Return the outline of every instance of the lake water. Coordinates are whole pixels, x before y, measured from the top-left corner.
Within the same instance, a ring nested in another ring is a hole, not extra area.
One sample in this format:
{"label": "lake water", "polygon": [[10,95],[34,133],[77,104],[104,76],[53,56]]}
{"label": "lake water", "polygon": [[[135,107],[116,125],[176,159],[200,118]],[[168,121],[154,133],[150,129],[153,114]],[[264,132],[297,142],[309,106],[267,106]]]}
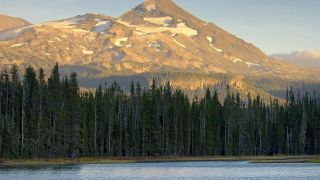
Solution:
{"label": "lake water", "polygon": [[166,180],[174,180],[197,179],[203,180],[210,179],[226,179],[230,180],[253,179],[286,179],[290,180],[295,179],[320,179],[320,164],[306,164],[298,163],[294,164],[288,163],[284,164],[272,163],[264,163],[258,164],[240,161],[235,162],[184,162],[162,163],[145,163],[123,164],[101,164],[84,165],[62,166],[30,167],[0,168],[0,179],[3,180],[25,180],[79,180],[84,179],[131,180],[139,179]]}

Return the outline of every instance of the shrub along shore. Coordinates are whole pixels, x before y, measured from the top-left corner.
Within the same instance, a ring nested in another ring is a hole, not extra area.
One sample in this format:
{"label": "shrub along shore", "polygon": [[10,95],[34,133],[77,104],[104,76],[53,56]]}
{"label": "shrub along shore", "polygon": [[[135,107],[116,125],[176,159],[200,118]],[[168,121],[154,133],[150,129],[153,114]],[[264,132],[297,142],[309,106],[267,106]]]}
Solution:
{"label": "shrub along shore", "polygon": [[315,156],[305,155],[303,156],[243,156],[239,157],[235,156],[223,156],[205,157],[141,157],[139,158],[135,157],[131,157],[123,158],[125,157],[113,158],[94,158],[90,157],[86,158],[66,159],[61,158],[41,159],[0,159],[0,168],[3,167],[31,166],[63,166],[70,165],[93,164],[110,164],[133,163],[151,163],[174,162],[181,162],[204,161],[247,161],[251,163],[320,163],[320,156]]}

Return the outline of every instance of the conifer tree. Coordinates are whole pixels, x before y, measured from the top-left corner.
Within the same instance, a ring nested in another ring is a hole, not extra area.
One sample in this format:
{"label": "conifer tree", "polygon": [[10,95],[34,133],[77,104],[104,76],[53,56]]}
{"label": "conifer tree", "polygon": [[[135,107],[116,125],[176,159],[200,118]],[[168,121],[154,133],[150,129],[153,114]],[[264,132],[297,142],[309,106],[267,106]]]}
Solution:
{"label": "conifer tree", "polygon": [[58,64],[56,64],[49,79],[48,80],[48,86],[49,92],[48,91],[49,100],[49,111],[50,115],[51,131],[50,143],[49,156],[63,156],[64,154],[64,148],[62,144],[63,139],[64,127],[63,129],[62,110],[62,95],[61,82],[59,72],[59,68]]}
{"label": "conifer tree", "polygon": [[22,88],[18,69],[16,65],[13,65],[10,71],[11,77],[11,91],[10,96],[11,94],[11,101],[10,99],[11,105],[11,126],[10,130],[12,134],[12,138],[11,140],[12,144],[11,151],[14,155],[14,156],[18,156],[19,152],[19,131],[20,117],[21,117],[19,113],[21,108],[21,100],[22,96],[21,91]]}
{"label": "conifer tree", "polygon": [[38,77],[39,85],[39,113],[38,117],[39,135],[39,155],[41,156],[45,156],[48,154],[50,145],[50,120],[48,116],[49,116],[48,102],[48,89],[44,71],[42,68],[39,71]]}
{"label": "conifer tree", "polygon": [[24,89],[24,119],[25,137],[24,141],[25,141],[26,148],[27,150],[25,152],[28,157],[37,157],[39,153],[38,151],[39,149],[39,136],[40,130],[38,124],[38,110],[39,100],[38,102],[39,85],[36,73],[34,69],[33,68],[29,66],[26,70],[26,72],[24,78],[24,85],[23,83]]}

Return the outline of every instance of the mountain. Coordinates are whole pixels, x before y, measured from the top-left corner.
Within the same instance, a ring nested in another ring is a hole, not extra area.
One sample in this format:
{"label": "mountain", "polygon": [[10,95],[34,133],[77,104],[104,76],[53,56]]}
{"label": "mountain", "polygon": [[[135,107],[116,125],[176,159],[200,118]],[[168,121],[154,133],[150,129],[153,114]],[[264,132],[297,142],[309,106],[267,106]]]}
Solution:
{"label": "mountain", "polygon": [[319,69],[310,69],[275,60],[264,53],[252,44],[248,43],[225,31],[214,24],[201,20],[187,12],[170,0],[148,0],[117,18],[102,15],[90,14],[81,15],[66,19],[21,27],[0,33],[0,67],[6,67],[16,63],[21,68],[32,64],[35,68],[44,67],[48,74],[50,69],[57,61],[60,65],[62,73],[67,74],[73,71],[78,73],[83,86],[88,87],[93,87],[105,81],[109,82],[124,79],[128,81],[134,80],[145,81],[147,86],[153,78],[157,78],[159,84],[163,84],[168,80],[172,81],[173,86],[182,88],[188,91],[201,91],[206,88],[225,89],[227,84],[233,89],[241,92],[244,98],[248,92],[254,94],[261,93],[268,97],[274,92],[283,91],[287,88],[284,84],[274,84],[274,79],[287,81],[294,85],[304,82],[315,84],[319,81]]}
{"label": "mountain", "polygon": [[299,65],[307,67],[320,67],[320,50],[316,50],[314,51],[297,51],[287,54],[275,54],[271,55],[271,57],[293,64]]}
{"label": "mountain", "polygon": [[23,19],[15,17],[5,16],[7,15],[1,15],[0,13],[0,32],[3,31],[9,30],[10,29],[22,27],[26,26],[31,25],[29,22]]}

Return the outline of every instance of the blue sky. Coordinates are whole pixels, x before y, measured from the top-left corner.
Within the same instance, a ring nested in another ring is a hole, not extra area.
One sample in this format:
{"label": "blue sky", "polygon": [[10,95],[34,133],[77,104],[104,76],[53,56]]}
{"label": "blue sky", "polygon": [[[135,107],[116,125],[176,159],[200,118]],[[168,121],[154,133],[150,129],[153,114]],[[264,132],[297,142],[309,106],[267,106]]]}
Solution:
{"label": "blue sky", "polygon": [[[297,50],[320,50],[320,0],[175,0],[175,2],[193,14],[203,19],[214,23],[231,33],[257,46],[265,52],[269,54],[276,53],[285,53]],[[54,20],[71,17],[79,14],[92,13],[100,13],[116,17],[142,2],[142,0],[0,0],[0,13],[8,15],[21,17],[33,23],[37,23],[49,20]]]}

